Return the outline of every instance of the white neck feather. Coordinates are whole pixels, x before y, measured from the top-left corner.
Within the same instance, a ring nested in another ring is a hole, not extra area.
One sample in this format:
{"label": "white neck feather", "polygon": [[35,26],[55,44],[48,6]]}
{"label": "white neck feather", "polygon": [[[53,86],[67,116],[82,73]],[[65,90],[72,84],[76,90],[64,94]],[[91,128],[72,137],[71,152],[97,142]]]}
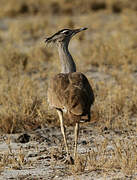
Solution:
{"label": "white neck feather", "polygon": [[76,72],[76,66],[74,61],[70,53],[69,52],[68,47],[68,43],[63,43],[59,44],[58,48],[60,60],[61,62],[61,73],[69,73]]}

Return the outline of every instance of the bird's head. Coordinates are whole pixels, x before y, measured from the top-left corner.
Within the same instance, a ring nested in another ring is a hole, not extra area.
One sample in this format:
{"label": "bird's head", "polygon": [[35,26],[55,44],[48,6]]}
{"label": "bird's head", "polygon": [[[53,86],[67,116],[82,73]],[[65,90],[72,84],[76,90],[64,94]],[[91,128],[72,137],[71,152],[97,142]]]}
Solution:
{"label": "bird's head", "polygon": [[71,38],[76,34],[82,31],[87,29],[85,26],[84,28],[76,29],[71,30],[73,29],[63,29],[59,31],[50,37],[46,38],[45,41],[46,44],[52,44],[50,43],[55,44],[57,45],[57,46],[61,44],[66,43],[68,44]]}

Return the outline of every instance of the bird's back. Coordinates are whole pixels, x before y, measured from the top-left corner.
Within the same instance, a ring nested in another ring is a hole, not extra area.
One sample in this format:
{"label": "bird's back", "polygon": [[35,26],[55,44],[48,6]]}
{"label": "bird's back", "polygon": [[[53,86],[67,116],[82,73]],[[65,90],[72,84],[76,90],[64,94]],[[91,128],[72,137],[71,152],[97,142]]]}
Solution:
{"label": "bird's back", "polygon": [[87,78],[82,73],[78,72],[75,72],[71,73],[67,73],[69,74],[61,73],[60,73],[53,77],[50,81],[48,91],[47,97],[48,95],[48,101],[50,105],[51,106],[55,108],[60,109],[65,112],[68,116],[68,118],[76,122],[79,121],[86,121],[90,120],[90,108],[94,101],[94,96],[93,91],[91,87]]}

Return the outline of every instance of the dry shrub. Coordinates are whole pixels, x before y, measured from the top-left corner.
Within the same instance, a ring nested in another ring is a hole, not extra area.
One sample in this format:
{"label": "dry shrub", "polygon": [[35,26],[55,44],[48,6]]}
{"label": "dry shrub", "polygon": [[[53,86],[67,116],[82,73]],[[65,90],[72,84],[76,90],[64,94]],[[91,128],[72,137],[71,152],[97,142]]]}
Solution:
{"label": "dry shrub", "polygon": [[23,21],[22,18],[19,18],[15,20],[11,23],[9,25],[9,35],[11,39],[12,40],[13,40],[15,44],[18,42],[21,44],[22,43],[25,41],[26,42],[26,46],[32,42],[34,42],[39,43],[35,41],[39,40],[38,39],[43,37],[43,39],[41,39],[41,41],[43,40],[44,42],[44,37],[43,36],[45,35],[45,31],[47,31],[48,24],[48,20],[47,19],[42,17],[43,16],[39,16],[34,18],[33,17],[29,17],[27,21]]}
{"label": "dry shrub", "polygon": [[7,151],[2,154],[0,154],[0,160],[1,158],[0,165],[0,170],[2,170],[6,167],[11,168],[9,169],[14,169],[19,170],[23,168],[23,166],[25,166],[27,164],[31,163],[31,161],[25,158],[25,153],[21,147],[20,148],[20,149],[15,152],[11,147],[11,140],[9,135],[8,139],[5,140],[5,144],[6,143],[8,147]]}
{"label": "dry shrub", "polygon": [[76,1],[78,0],[69,1],[71,0],[59,0],[61,1],[55,0],[47,0],[45,3],[45,0],[36,0],[38,1],[32,0],[28,0],[30,1],[24,0],[17,1],[15,0],[8,0],[8,4],[5,0],[1,0],[1,8],[0,17],[6,16],[15,17],[19,15],[29,14],[33,15],[42,14],[47,14],[47,13],[55,15],[60,15],[64,14],[69,15],[82,14],[82,13],[86,14],[87,13],[107,10],[111,11],[114,13],[122,13],[124,9],[125,10],[129,9],[130,10],[135,10],[136,12],[137,7],[137,3],[136,1],[124,0],[109,0],[111,1],[105,0],[92,0],[94,1],[87,0],[83,1],[83,0]]}
{"label": "dry shrub", "polygon": [[136,172],[137,153],[136,148],[136,144],[135,137],[132,136],[130,139],[124,139],[119,137],[115,137],[115,139],[111,141],[110,139],[104,137],[103,142],[101,141],[95,141],[94,144],[95,146],[87,153],[83,155],[78,155],[78,157],[75,162],[75,165],[70,167],[70,172],[74,175],[80,174],[83,172],[89,172],[93,171],[94,172],[99,172],[103,174],[101,175],[109,174],[110,170],[112,172],[120,171],[124,173],[125,175],[130,176]]}
{"label": "dry shrub", "polygon": [[[102,83],[99,90],[96,92],[97,94],[96,100],[93,111],[93,116],[94,116],[100,121],[102,125],[112,129],[123,129],[132,128],[131,117],[134,116],[132,117],[136,116],[136,112],[137,108],[136,103],[137,105],[137,99],[135,95],[137,92],[137,90],[134,86],[134,89],[131,85],[130,88],[124,88],[120,85],[116,85],[110,84],[107,85]],[[111,88],[111,92],[110,90]]]}
{"label": "dry shrub", "polygon": [[[50,124],[55,123],[56,119],[56,116],[53,112],[52,115],[50,111],[47,107],[47,103],[46,94],[48,73],[47,71],[48,61],[51,56],[50,52],[44,50],[44,48],[39,44],[34,47],[30,49],[28,54],[25,52],[21,52],[19,49],[8,46],[2,49],[0,52],[1,57],[0,60],[1,67],[0,68],[0,85],[1,83],[0,90],[0,127],[1,131],[8,133],[12,133],[22,131],[25,129],[34,129],[39,126],[40,126],[46,122]],[[43,121],[42,119],[46,119]]]}
{"label": "dry shrub", "polygon": [[[12,133],[26,129],[37,128],[35,127],[41,126],[45,122],[41,123],[43,117],[49,124],[52,118],[54,123],[55,116],[53,119],[50,113],[47,108],[46,92],[41,94],[42,88],[47,89],[47,84],[40,86],[38,82],[46,78],[46,73],[42,72],[45,70],[45,66],[43,66],[45,61],[45,57],[48,56],[44,50],[40,47],[36,48],[34,52],[39,54],[39,59],[37,54],[30,53],[29,56],[24,53],[17,51],[17,49],[12,49],[11,47],[1,51],[1,55],[0,64],[1,62],[0,81],[1,85],[0,90],[0,129],[4,132],[8,133]],[[42,68],[36,68],[41,64]],[[36,74],[36,77],[33,75]]]}
{"label": "dry shrub", "polygon": [[[127,40],[129,44],[125,44],[127,43],[123,41],[124,37],[123,38],[121,33],[119,34],[120,38],[119,40],[119,37],[114,37],[111,35],[110,34],[109,39],[100,38],[94,42],[90,47],[89,45],[90,52],[89,49],[87,53],[92,52],[92,56],[90,60],[90,64],[91,62],[93,66],[100,67],[105,66],[105,67],[107,71],[112,70],[111,68],[117,68],[118,70],[122,70],[121,69],[126,72],[130,70],[126,69],[128,68],[132,69],[130,68],[135,64],[137,64],[135,58],[137,54],[136,51],[136,49],[131,48],[131,46],[135,43],[130,44],[130,40],[131,41],[132,41],[133,35],[129,36],[131,38]],[[106,35],[103,36],[106,38]],[[119,41],[119,45],[118,43]],[[129,46],[130,45],[130,48]]]}
{"label": "dry shrub", "polygon": [[[114,171],[118,169],[121,170],[124,174],[131,175],[135,173],[136,169],[137,155],[135,138],[133,136],[133,138],[129,140],[127,139],[115,139],[111,145],[110,147],[110,143],[108,139],[106,139],[103,143],[99,144],[96,144],[95,142],[96,149],[92,149],[88,154],[87,156],[88,158],[87,163],[87,167],[88,171],[89,169],[93,171],[100,170],[102,170],[108,172],[111,168],[111,171]],[[107,150],[107,148],[110,148],[110,151]]]}
{"label": "dry shrub", "polygon": [[87,156],[77,155],[76,159],[75,160],[75,164],[74,165],[70,167],[71,173],[75,174],[79,173],[84,172],[87,164]]}
{"label": "dry shrub", "polygon": [[13,79],[15,80],[9,79],[8,78],[7,83],[5,82],[1,88],[1,91],[4,92],[0,98],[1,110],[1,114],[0,121],[1,126],[0,128],[4,131],[10,133],[12,133],[18,130],[25,128],[25,126],[28,127],[26,126],[30,124],[33,126],[38,121],[37,116],[38,118],[38,113],[41,103],[40,99],[37,98],[37,92],[35,91],[36,87],[35,86],[29,78],[23,78],[17,77]]}
{"label": "dry shrub", "polygon": [[[18,52],[18,50],[12,47],[5,47],[7,48],[3,49],[2,50],[0,53],[1,58],[0,59],[0,63],[3,69],[4,67],[5,71],[10,72],[18,72],[24,69],[25,69],[25,68],[27,64],[28,56],[24,53]],[[2,75],[1,73],[1,77],[2,79]]]}
{"label": "dry shrub", "polygon": [[0,100],[1,107],[0,108],[0,128],[3,132],[10,133],[19,132],[24,130],[24,129],[28,130],[38,128],[36,127],[40,127],[44,124],[47,123],[51,124],[56,122],[56,117],[53,113],[51,114],[47,107],[46,96],[44,97],[46,98],[42,98],[39,87],[28,77],[22,77],[20,76],[13,79],[11,78],[3,80],[3,83],[0,89],[1,93]]}

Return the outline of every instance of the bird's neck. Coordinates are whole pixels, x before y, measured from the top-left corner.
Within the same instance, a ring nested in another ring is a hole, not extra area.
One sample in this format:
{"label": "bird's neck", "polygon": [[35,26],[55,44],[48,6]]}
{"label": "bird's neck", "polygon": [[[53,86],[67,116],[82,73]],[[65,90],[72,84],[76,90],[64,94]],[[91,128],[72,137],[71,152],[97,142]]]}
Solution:
{"label": "bird's neck", "polygon": [[61,63],[61,72],[64,73],[69,73],[76,72],[76,66],[74,61],[68,49],[68,44],[67,44],[63,43],[65,44],[60,44],[58,47],[59,55]]}

